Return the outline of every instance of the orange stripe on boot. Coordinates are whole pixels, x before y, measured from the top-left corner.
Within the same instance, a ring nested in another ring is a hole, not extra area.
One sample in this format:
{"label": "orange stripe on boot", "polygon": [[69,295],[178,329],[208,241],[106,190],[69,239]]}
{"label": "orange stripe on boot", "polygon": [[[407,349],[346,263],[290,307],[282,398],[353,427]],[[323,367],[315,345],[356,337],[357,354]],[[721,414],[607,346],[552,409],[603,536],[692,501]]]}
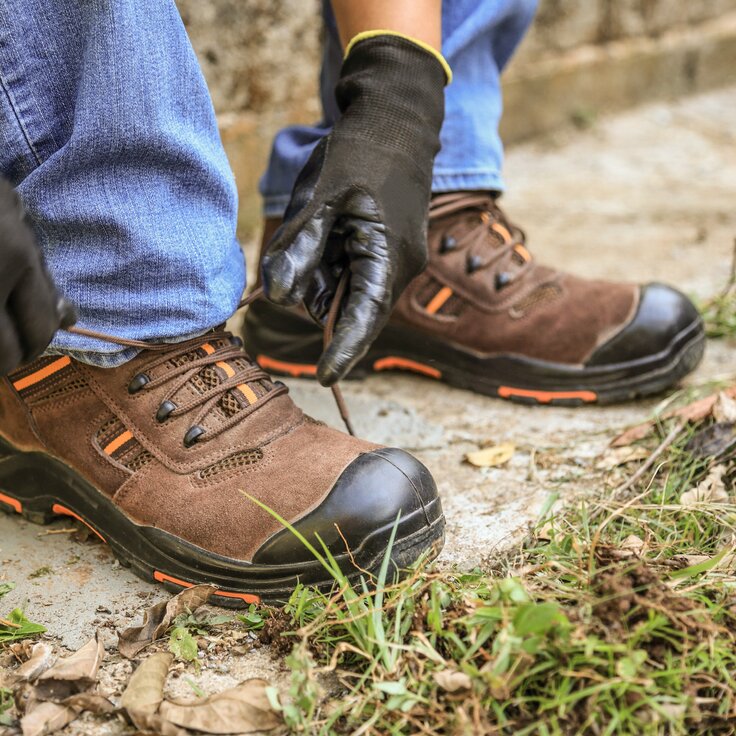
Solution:
{"label": "orange stripe on boot", "polygon": [[52,513],[59,515],[67,516],[75,519],[83,524],[92,531],[95,535],[99,537],[102,542],[106,543],[105,538],[90,524],[80,516],[73,511],[59,504],[54,504],[52,508]]}
{"label": "orange stripe on boot", "polygon": [[271,370],[290,375],[294,377],[306,376],[315,376],[317,371],[316,365],[312,364],[304,364],[292,363],[279,360],[263,355],[258,355],[256,358],[257,363],[266,370]]}
{"label": "orange stripe on boot", "polygon": [[252,388],[246,384],[241,384],[236,387],[245,397],[251,405],[256,403],[259,400]]}
{"label": "orange stripe on boot", "polygon": [[22,513],[22,505],[18,500],[8,496],[0,492],[0,501],[10,506],[14,509],[16,513]]}
{"label": "orange stripe on boot", "polygon": [[453,294],[453,290],[449,287],[445,286],[432,298],[425,308],[426,312],[430,314],[436,314],[441,308]]}
{"label": "orange stripe on boot", "polygon": [[[193,588],[194,584],[174,577],[158,571],[154,571],[153,575],[153,579],[160,583],[169,582],[184,588]],[[261,599],[259,596],[252,594],[239,593],[227,591],[217,590],[214,595],[231,598],[237,598],[242,600],[246,603],[259,603]]]}
{"label": "orange stripe on boot", "polygon": [[133,439],[133,433],[127,430],[110,442],[103,450],[105,454],[110,455],[129,441]]}
{"label": "orange stripe on boot", "polygon": [[497,394],[503,398],[518,397],[530,398],[534,399],[540,403],[549,403],[554,400],[579,399],[588,403],[595,402],[598,398],[596,392],[584,390],[574,391],[548,391],[523,389],[505,386],[500,386]]}
{"label": "orange stripe on boot", "polygon": [[389,356],[378,360],[374,363],[373,367],[375,371],[389,370],[394,369],[407,370],[425,375],[435,379],[440,379],[442,375],[440,370],[412,360],[398,357]]}
{"label": "orange stripe on boot", "polygon": [[53,362],[41,369],[13,383],[13,386],[16,391],[21,391],[40,382],[61,370],[71,364],[71,360],[68,356],[64,356]]}

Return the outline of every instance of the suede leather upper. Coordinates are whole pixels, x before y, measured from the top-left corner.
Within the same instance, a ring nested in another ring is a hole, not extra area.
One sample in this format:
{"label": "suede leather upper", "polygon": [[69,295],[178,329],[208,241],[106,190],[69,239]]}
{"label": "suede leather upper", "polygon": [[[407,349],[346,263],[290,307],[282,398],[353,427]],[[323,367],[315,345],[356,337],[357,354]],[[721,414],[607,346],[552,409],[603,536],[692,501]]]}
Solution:
{"label": "suede leather upper", "polygon": [[[317,512],[350,464],[377,449],[375,445],[349,436],[309,419],[297,408],[285,392],[261,373],[250,373],[252,390],[259,393],[254,404],[242,408],[242,417],[232,422],[217,405],[198,420],[210,438],[186,448],[183,439],[200,407],[160,423],[155,416],[163,398],[172,395],[180,407],[200,399],[188,384],[177,388],[176,378],[153,384],[166,370],[166,355],[147,351],[117,370],[96,368],[67,359],[44,358],[3,380],[0,389],[0,435],[18,449],[45,452],[72,468],[138,523],[155,526],[218,555],[249,561],[269,538],[283,529],[277,521],[242,494],[248,493],[292,523]],[[390,472],[379,477],[381,489],[371,488],[371,482],[363,478],[361,494],[350,484],[352,509],[369,525],[373,499],[363,507],[361,499],[392,492],[390,480],[400,476],[385,460],[379,460]],[[418,501],[413,491],[408,495],[397,489],[393,510],[415,510]],[[224,344],[222,337],[205,337],[174,348],[175,353],[198,348],[199,343]],[[130,393],[128,388],[135,376],[145,374],[154,386]],[[57,370],[50,377],[28,387],[27,382],[52,369]],[[419,463],[410,458],[410,476],[426,472]],[[327,516],[319,522],[334,531],[333,519]],[[210,390],[214,398],[219,390],[210,373]],[[222,383],[228,378],[217,363],[216,373]]]}

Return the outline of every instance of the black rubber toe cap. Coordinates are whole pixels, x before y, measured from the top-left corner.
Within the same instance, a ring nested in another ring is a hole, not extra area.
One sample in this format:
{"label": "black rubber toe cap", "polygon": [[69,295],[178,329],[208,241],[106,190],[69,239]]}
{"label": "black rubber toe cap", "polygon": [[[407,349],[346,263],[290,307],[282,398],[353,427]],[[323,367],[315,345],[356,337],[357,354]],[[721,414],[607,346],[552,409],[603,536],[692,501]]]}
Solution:
{"label": "black rubber toe cap", "polygon": [[624,363],[650,357],[673,348],[676,343],[692,331],[702,330],[702,322],[695,306],[685,295],[675,289],[663,284],[654,283],[642,287],[638,310],[629,324],[607,342],[598,348],[587,362],[586,367],[601,366]]}
{"label": "black rubber toe cap", "polygon": [[[427,528],[443,514],[434,480],[426,467],[406,452],[393,448],[384,448],[359,456],[347,466],[322,504],[297,522],[293,526],[321,551],[321,547],[314,536],[318,534],[334,555],[346,554],[345,541],[360,565],[360,554],[384,549],[400,511],[401,519],[397,533],[397,541]],[[287,528],[276,533],[262,545],[253,558],[253,563],[260,565],[285,565],[311,561],[313,556]],[[344,538],[339,535],[336,524]]]}

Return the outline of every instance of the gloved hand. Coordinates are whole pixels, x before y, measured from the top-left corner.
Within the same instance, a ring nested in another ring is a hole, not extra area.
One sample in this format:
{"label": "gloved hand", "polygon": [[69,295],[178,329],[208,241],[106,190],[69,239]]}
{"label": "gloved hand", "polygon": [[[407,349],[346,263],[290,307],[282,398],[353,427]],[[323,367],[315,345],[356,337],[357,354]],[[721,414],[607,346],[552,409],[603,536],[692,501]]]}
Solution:
{"label": "gloved hand", "polygon": [[72,325],[76,320],[74,309],[59,295],[45,267],[33,233],[23,219],[23,213],[19,198],[13,189],[7,182],[0,180],[0,376],[6,375],[20,365],[37,357],[45,350],[57,329]]}
{"label": "gloved hand", "polygon": [[262,275],[266,296],[279,305],[292,306],[303,300],[312,317],[324,326],[340,277],[346,268],[350,273],[348,290],[331,344],[318,361],[317,377],[324,386],[340,380],[365,353],[385,324],[398,297],[411,279],[425,267],[427,259],[426,233],[433,160],[439,148],[439,133],[444,113],[444,88],[451,72],[439,54],[403,36],[383,33],[379,35],[361,34],[350,44],[335,93],[342,115],[331,132],[317,146],[297,180],[282,225],[275,234],[262,260]]}

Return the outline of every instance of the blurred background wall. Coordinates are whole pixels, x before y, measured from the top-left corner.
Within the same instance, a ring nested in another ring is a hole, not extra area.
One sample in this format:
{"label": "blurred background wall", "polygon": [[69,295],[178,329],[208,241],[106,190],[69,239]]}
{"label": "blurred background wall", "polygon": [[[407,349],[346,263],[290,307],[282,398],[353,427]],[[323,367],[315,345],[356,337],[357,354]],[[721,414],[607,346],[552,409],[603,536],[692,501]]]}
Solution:
{"label": "blurred background wall", "polygon": [[[507,144],[545,134],[567,126],[590,126],[599,114],[658,99],[670,98],[727,84],[736,80],[736,0],[541,0],[535,23],[507,72],[505,82],[505,112],[502,131]],[[316,95],[320,39],[319,0],[176,0],[203,67],[219,118],[223,139],[237,177],[241,198],[241,233],[247,237],[258,228],[260,204],[256,192],[256,183],[266,162],[273,132],[287,123],[316,121],[320,113]]]}

